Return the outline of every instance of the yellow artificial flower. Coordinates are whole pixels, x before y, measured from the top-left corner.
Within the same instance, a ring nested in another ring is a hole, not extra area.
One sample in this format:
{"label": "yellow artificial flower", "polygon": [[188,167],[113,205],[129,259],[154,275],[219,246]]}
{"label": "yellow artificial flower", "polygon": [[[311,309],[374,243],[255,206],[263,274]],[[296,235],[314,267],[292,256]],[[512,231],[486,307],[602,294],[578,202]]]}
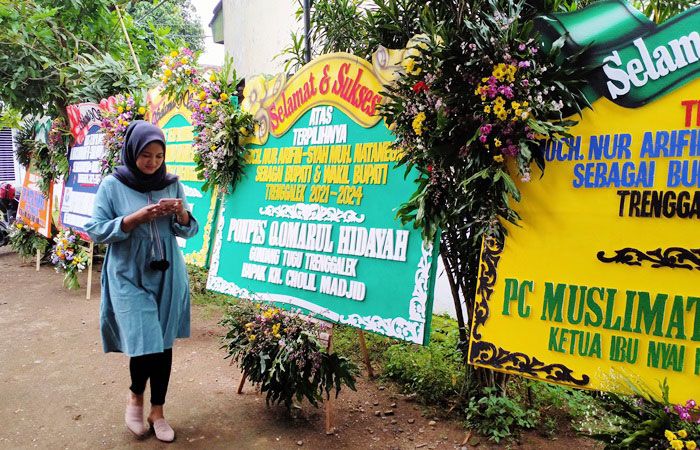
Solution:
{"label": "yellow artificial flower", "polygon": [[203,100],[205,99],[207,94],[206,93],[203,89],[202,91],[200,91],[198,96],[199,100]]}
{"label": "yellow artificial flower", "polygon": [[192,74],[192,70],[189,68],[188,67],[185,71],[186,75],[190,75]]}
{"label": "yellow artificial flower", "polygon": [[406,73],[413,75],[418,75],[423,70],[419,67],[416,67],[416,58],[420,57],[424,51],[428,49],[430,40],[429,36],[426,34],[420,34],[412,37],[407,43],[403,61],[401,63]]}
{"label": "yellow artificial flower", "polygon": [[407,58],[404,64],[407,74],[416,75],[420,74],[420,73],[422,69],[420,68],[415,67],[415,60],[412,58]]}
{"label": "yellow artificial flower", "polygon": [[170,56],[174,58],[178,56],[179,54],[180,53],[176,50],[172,50],[174,51],[171,51]]}
{"label": "yellow artificial flower", "polygon": [[200,102],[200,109],[202,109],[206,107],[207,105],[207,104],[202,102],[201,104]]}
{"label": "yellow artificial flower", "polygon": [[216,106],[220,103],[216,100],[211,100],[211,101],[212,106]]}
{"label": "yellow artificial flower", "polygon": [[504,109],[497,114],[497,118],[502,121],[503,121],[507,119],[507,113]]}
{"label": "yellow artificial flower", "polygon": [[495,155],[493,158],[494,161],[498,163],[502,163],[504,161],[504,157],[501,155]]}
{"label": "yellow artificial flower", "polygon": [[491,111],[491,107],[489,105],[485,105],[483,110],[485,114],[486,112],[488,115]]}
{"label": "yellow artificial flower", "polygon": [[272,326],[272,334],[276,336],[279,336],[279,332],[281,325],[280,323],[277,323]]}
{"label": "yellow artificial flower", "polygon": [[127,111],[130,111],[131,110],[131,106],[129,105],[127,105],[126,108]]}
{"label": "yellow artificial flower", "polygon": [[674,433],[669,430],[665,430],[664,435],[668,441],[676,440],[677,438],[677,437]]}
{"label": "yellow artificial flower", "polygon": [[255,341],[256,337],[256,335],[255,334],[251,334],[249,337],[249,341]]}
{"label": "yellow artificial flower", "polygon": [[240,127],[238,131],[243,136],[248,136],[248,132],[246,128],[244,127]]}
{"label": "yellow artificial flower", "polygon": [[691,450],[695,450],[697,449],[697,445],[695,441],[686,441],[685,446],[686,444],[686,449]]}
{"label": "yellow artificial flower", "polygon": [[215,82],[217,79],[216,74],[212,73],[209,78],[209,79],[211,82]]}
{"label": "yellow artificial flower", "polygon": [[140,115],[144,115],[146,112],[146,108],[142,106],[138,108],[138,112]]}
{"label": "yellow artificial flower", "polygon": [[164,71],[165,76],[170,77],[172,74],[172,70],[168,68],[167,67]]}
{"label": "yellow artificial flower", "polygon": [[502,82],[503,78],[507,75],[507,69],[505,64],[501,63],[493,67],[492,75],[498,80]]}
{"label": "yellow artificial flower", "polygon": [[187,64],[188,60],[189,59],[182,57],[184,58],[181,58],[180,62],[183,64]]}
{"label": "yellow artificial flower", "polygon": [[522,107],[525,108],[529,106],[529,103],[526,101],[525,100],[522,104]]}
{"label": "yellow artificial flower", "polygon": [[505,99],[499,96],[494,99],[494,103],[497,105],[504,106],[505,104]]}
{"label": "yellow artificial flower", "polygon": [[515,110],[519,109],[521,105],[521,104],[515,101],[511,102],[511,107]]}
{"label": "yellow artificial flower", "polygon": [[124,108],[122,106],[118,106],[117,111],[120,114],[124,112]]}
{"label": "yellow artificial flower", "polygon": [[684,429],[677,431],[678,438],[679,436],[682,440],[683,439],[687,438],[688,434],[686,430]]}
{"label": "yellow artificial flower", "polygon": [[415,133],[420,136],[423,132],[423,122],[425,121],[426,117],[425,113],[423,112],[419,112],[414,118],[412,123],[412,127]]}
{"label": "yellow artificial flower", "polygon": [[163,76],[162,81],[164,84],[168,82],[169,80],[170,79],[166,76]]}
{"label": "yellow artificial flower", "polygon": [[497,104],[495,104],[493,108],[493,110],[494,114],[498,114],[497,115],[504,111],[505,111],[503,105]]}
{"label": "yellow artificial flower", "polygon": [[683,442],[680,440],[676,439],[671,441],[670,442],[671,448],[675,450],[683,450],[684,446],[685,447]]}
{"label": "yellow artificial flower", "polygon": [[228,100],[229,98],[228,93],[227,95],[224,91],[224,93],[221,93],[220,97],[221,101],[225,101],[224,102]]}
{"label": "yellow artificial flower", "polygon": [[497,137],[494,141],[495,148],[496,146],[497,148],[501,146],[502,144],[502,143]]}

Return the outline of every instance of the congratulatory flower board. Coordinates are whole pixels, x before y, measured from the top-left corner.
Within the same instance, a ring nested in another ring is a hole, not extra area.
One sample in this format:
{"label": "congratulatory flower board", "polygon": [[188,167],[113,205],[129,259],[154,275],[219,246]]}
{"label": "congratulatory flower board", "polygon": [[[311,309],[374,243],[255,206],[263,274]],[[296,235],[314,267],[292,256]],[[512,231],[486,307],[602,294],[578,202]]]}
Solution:
{"label": "congratulatory flower board", "polygon": [[186,199],[192,214],[200,225],[199,232],[193,238],[186,240],[177,237],[178,243],[183,252],[186,262],[201,267],[207,267],[213,225],[216,215],[217,197],[211,190],[206,192],[202,190],[205,181],[198,179],[195,169],[193,146],[194,135],[191,117],[192,113],[184,104],[171,102],[166,99],[159,90],[155,89],[148,92],[148,101],[150,114],[149,120],[160,127],[163,131],[165,136],[167,149],[166,154],[166,163],[169,172],[178,175],[184,187]]}
{"label": "congratulatory flower board", "polygon": [[253,144],[249,146],[245,176],[222,204],[208,283],[210,289],[240,297],[273,302],[289,308],[298,308],[333,322],[347,324],[385,335],[421,344],[428,340],[437,251],[437,244],[424,245],[419,231],[400,224],[395,218],[396,210],[415,190],[412,173],[404,179],[405,169],[393,169],[401,153],[390,146],[395,138],[377,114],[376,107],[382,100],[382,80],[390,69],[381,69],[378,57],[373,65],[352,55],[339,53],[322,56],[304,67],[287,81],[281,76],[271,78],[259,77],[248,80],[243,107],[260,121]]}
{"label": "congratulatory flower board", "polygon": [[[523,200],[516,208],[523,219],[520,227],[510,226],[504,247],[485,241],[473,324],[470,360],[472,364],[544,380],[600,390],[621,390],[626,380],[645,385],[658,393],[657,382],[668,379],[672,401],[682,402],[696,395],[700,376],[700,251],[698,236],[700,213],[700,85],[697,68],[700,60],[700,10],[693,9],[657,28],[621,2],[602,2],[598,9],[558,17],[553,22],[560,32],[573,30],[569,39],[575,43],[597,42],[591,53],[602,63],[591,84],[598,98],[572,131],[573,137],[563,144],[547,143],[544,151],[548,165],[543,178],[519,185]],[[602,33],[626,31],[627,37],[616,36],[606,48],[603,38],[579,34],[594,29]],[[638,27],[618,26],[631,17]],[[585,27],[585,20],[594,20],[597,27]]]}

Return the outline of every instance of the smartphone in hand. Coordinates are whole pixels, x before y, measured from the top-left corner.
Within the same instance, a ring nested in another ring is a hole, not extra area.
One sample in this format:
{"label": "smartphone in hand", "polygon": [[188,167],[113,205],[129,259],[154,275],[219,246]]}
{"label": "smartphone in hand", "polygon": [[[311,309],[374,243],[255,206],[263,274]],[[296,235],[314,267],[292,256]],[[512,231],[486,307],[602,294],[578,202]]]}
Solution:
{"label": "smartphone in hand", "polygon": [[169,206],[176,205],[182,202],[182,200],[178,198],[164,198],[159,200],[158,204],[162,206]]}

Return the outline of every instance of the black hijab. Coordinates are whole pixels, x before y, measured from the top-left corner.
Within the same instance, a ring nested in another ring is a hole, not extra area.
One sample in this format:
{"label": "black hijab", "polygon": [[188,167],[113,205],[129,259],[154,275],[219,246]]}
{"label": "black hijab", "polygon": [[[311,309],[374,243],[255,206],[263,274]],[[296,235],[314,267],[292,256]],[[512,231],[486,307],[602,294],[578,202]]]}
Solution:
{"label": "black hijab", "polygon": [[177,176],[167,173],[165,161],[155,173],[150,175],[145,174],[138,169],[136,162],[139,155],[149,143],[156,141],[161,143],[165,152],[165,138],[161,129],[154,125],[142,120],[135,120],[127,127],[124,143],[121,154],[121,161],[123,165],[116,167],[113,172],[113,176],[127,186],[141,193],[163,189],[178,180]]}

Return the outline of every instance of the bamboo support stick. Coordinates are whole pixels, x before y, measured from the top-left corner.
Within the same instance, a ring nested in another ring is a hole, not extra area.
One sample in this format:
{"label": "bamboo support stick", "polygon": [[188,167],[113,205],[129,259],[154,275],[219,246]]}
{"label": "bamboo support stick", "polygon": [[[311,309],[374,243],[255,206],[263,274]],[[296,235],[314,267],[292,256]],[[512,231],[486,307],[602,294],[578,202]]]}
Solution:
{"label": "bamboo support stick", "polygon": [[132,57],[139,76],[142,76],[142,72],[137,58],[136,57],[133,47],[126,28],[121,12],[119,8],[115,2],[115,9],[117,13],[121,26],[123,32],[129,48]]}
{"label": "bamboo support stick", "polygon": [[[325,429],[327,435],[334,434],[335,430],[334,424],[335,420],[335,402],[334,393],[331,393],[327,400],[325,404],[325,412],[326,418]],[[331,325],[329,332],[327,351],[330,354],[333,350],[333,335],[334,327],[335,326]]]}
{"label": "bamboo support stick", "polygon": [[237,392],[237,394],[242,394],[242,391],[246,380],[248,375],[246,370],[245,372],[244,370]]}
{"label": "bamboo support stick", "polygon": [[364,331],[358,328],[357,329],[360,347],[364,362],[365,363],[369,379],[374,378],[374,373],[371,364],[365,340]]}

